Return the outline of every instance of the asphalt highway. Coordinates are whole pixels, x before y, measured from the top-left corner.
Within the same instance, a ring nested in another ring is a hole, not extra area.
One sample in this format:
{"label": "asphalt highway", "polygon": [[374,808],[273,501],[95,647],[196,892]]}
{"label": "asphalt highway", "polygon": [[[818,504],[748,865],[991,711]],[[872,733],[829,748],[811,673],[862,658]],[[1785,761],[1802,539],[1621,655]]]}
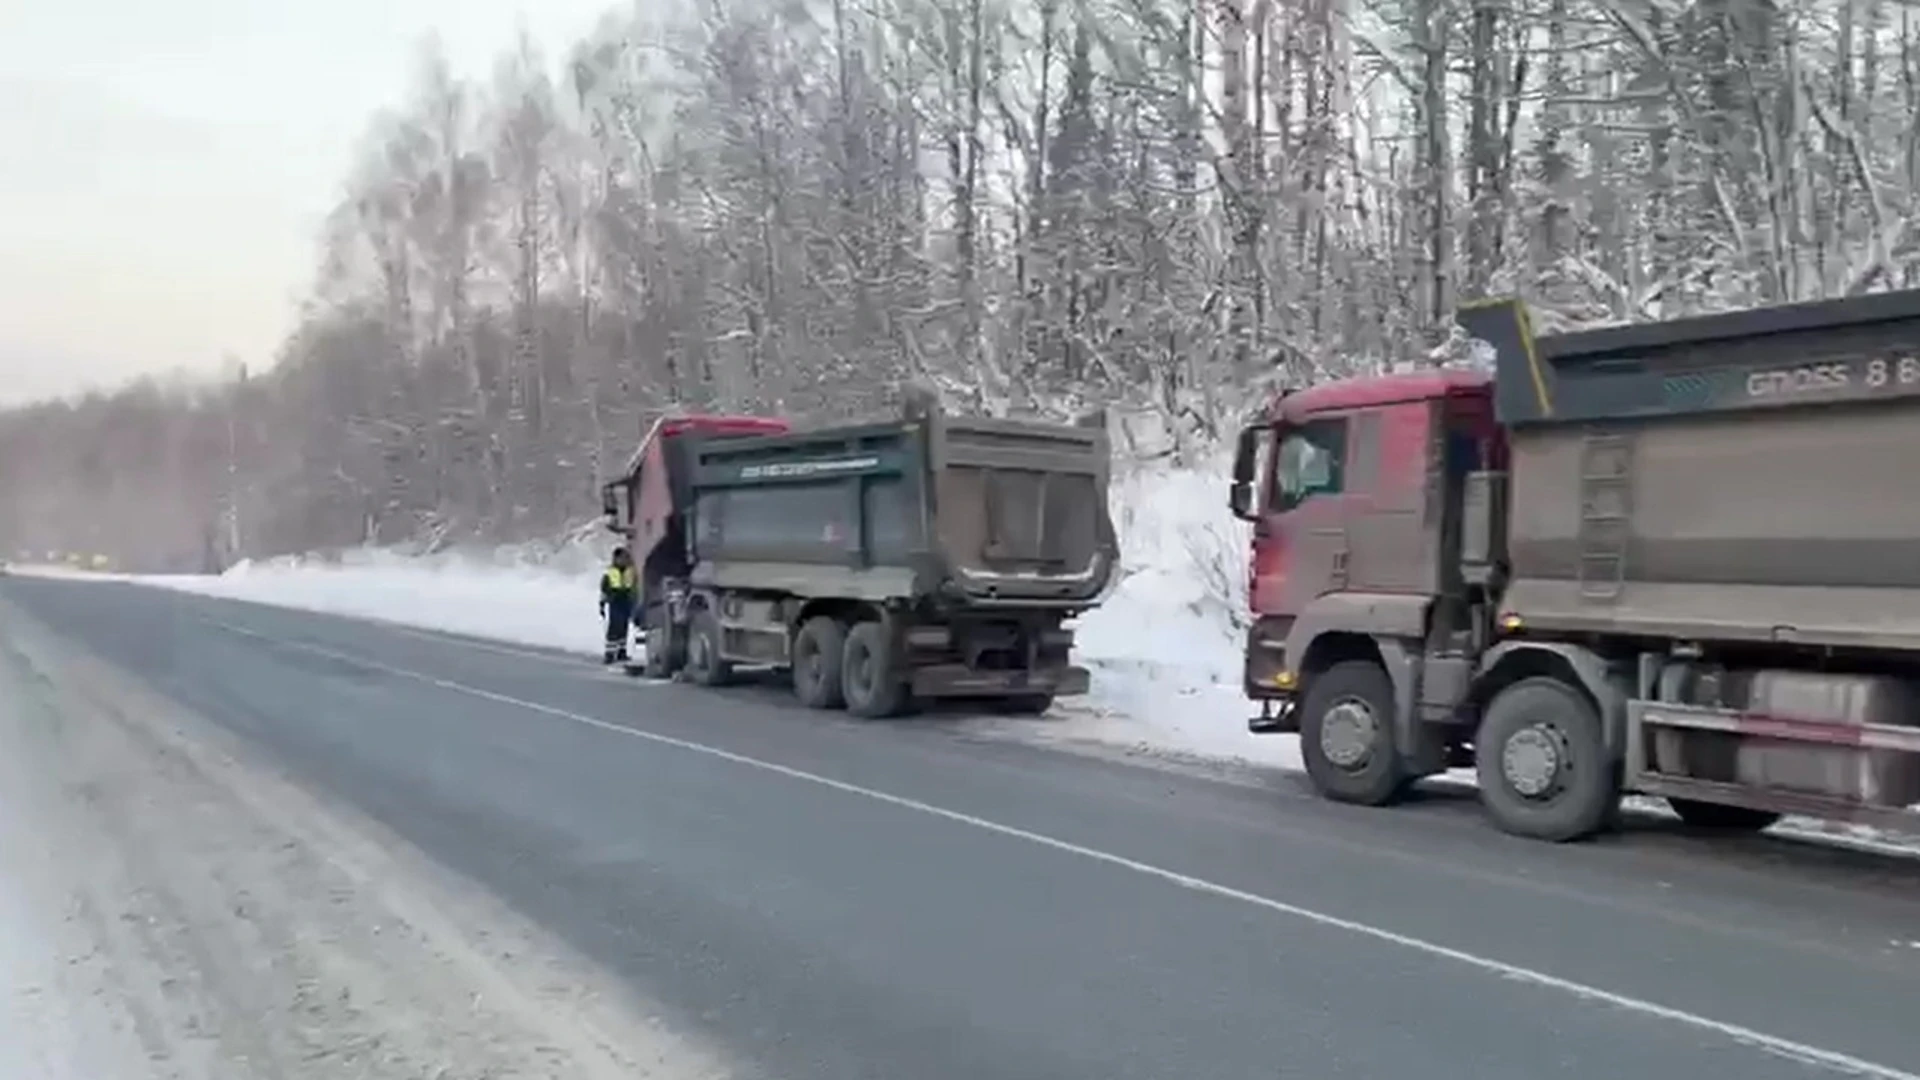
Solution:
{"label": "asphalt highway", "polygon": [[1790,1077],[1920,1078],[1920,863],[1767,835],[1726,842],[1647,822],[1591,844],[1555,848],[1496,834],[1465,801],[1438,796],[1389,812],[1325,805],[1288,778],[1236,782],[1007,739],[946,716],[877,723],[806,711],[763,687],[716,691],[619,679],[579,658],[131,585],[19,578],[0,579],[0,620],[26,617],[254,746],[312,792],[354,807],[661,1004],[661,1020],[723,1046],[745,1074],[777,1080],[1095,1080],[1301,1077],[1309,1080]]}

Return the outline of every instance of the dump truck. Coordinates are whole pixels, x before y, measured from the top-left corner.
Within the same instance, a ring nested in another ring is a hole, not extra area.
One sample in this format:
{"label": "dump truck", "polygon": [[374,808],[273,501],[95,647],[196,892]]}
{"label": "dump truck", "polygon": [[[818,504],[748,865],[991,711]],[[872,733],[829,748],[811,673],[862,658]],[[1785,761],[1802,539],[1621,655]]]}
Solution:
{"label": "dump truck", "polygon": [[1042,713],[1057,696],[1085,693],[1090,673],[1071,662],[1072,619],[1102,602],[1117,574],[1117,544],[1107,505],[1110,453],[1104,422],[1061,423],[945,416],[926,395],[914,394],[896,417],[802,432],[751,418],[682,418],[655,425],[623,476],[602,488],[609,527],[628,540],[642,578],[640,674],[716,687],[747,667],[786,669],[803,704],[872,718],[901,714],[922,698],[987,698],[1009,712]]}
{"label": "dump truck", "polygon": [[1244,690],[1261,707],[1248,726],[1257,733],[1298,732],[1308,777],[1323,797],[1374,806],[1394,801],[1413,780],[1461,765],[1476,769],[1481,802],[1496,826],[1523,836],[1566,842],[1607,828],[1624,792],[1664,798],[1683,821],[1708,829],[1760,831],[1787,813],[1915,830],[1920,821],[1920,608],[1920,290],[1538,337],[1517,300],[1466,307],[1456,321],[1493,353],[1492,372],[1435,368],[1327,383],[1279,395],[1239,437],[1228,502],[1252,527]]}

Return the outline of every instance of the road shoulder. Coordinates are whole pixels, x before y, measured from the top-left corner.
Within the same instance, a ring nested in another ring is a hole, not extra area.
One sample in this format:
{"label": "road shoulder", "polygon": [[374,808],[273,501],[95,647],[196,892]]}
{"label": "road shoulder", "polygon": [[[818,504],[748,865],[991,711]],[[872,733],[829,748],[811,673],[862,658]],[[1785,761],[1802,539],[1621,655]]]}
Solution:
{"label": "road shoulder", "polygon": [[9,608],[0,626],[0,853],[10,871],[0,890],[0,1013],[0,1071],[10,1077],[348,1077],[523,1076],[705,1078],[728,1075],[721,1058],[648,1020],[653,1011],[561,945],[366,819],[291,782],[221,730],[66,644]]}

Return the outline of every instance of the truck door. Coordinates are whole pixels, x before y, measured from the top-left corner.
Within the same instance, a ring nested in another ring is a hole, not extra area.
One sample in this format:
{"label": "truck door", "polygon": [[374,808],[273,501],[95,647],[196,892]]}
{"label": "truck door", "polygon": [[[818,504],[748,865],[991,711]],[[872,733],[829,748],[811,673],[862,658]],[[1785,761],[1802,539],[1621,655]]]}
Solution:
{"label": "truck door", "polygon": [[1364,408],[1349,415],[1348,459],[1342,471],[1340,516],[1349,550],[1344,587],[1359,591],[1398,593],[1430,591],[1431,546],[1424,532],[1428,495],[1427,443],[1432,407],[1428,401],[1411,400]]}
{"label": "truck door", "polygon": [[1348,416],[1321,416],[1285,427],[1276,450],[1262,513],[1255,526],[1255,555],[1252,588],[1253,610],[1272,615],[1297,615],[1314,597],[1346,587],[1348,548],[1344,503],[1353,424]]}
{"label": "truck door", "polygon": [[[673,494],[666,457],[667,436],[662,435],[647,446],[637,470],[631,478],[632,555],[637,566],[646,567],[654,551],[666,538],[674,519]],[[674,552],[676,566],[681,561]]]}

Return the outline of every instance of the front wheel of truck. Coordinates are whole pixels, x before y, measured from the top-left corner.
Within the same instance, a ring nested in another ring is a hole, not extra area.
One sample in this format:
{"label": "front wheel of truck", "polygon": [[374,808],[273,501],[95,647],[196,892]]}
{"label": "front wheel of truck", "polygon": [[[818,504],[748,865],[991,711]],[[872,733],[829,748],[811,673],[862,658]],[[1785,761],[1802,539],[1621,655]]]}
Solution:
{"label": "front wheel of truck", "polygon": [[886,718],[905,712],[910,690],[901,672],[902,658],[885,626],[880,622],[869,621],[856,624],[847,632],[842,661],[842,689],[848,712],[863,718]]}
{"label": "front wheel of truck", "polygon": [[1394,693],[1390,679],[1380,665],[1369,660],[1349,660],[1330,667],[1310,680],[1301,704],[1301,752],[1311,783],[1324,797],[1341,802],[1377,806],[1392,802],[1405,787],[1405,774],[1393,734]]}
{"label": "front wheel of truck", "polygon": [[670,612],[665,604],[657,603],[646,608],[644,627],[646,636],[642,672],[649,679],[668,679],[684,664],[686,644],[684,637],[673,624]]}
{"label": "front wheel of truck", "polygon": [[796,634],[792,648],[792,677],[796,695],[803,704],[811,708],[825,710],[844,708],[847,704],[843,684],[844,657],[847,635],[845,628],[836,620],[828,616],[817,616],[804,622]]}
{"label": "front wheel of truck", "polygon": [[1603,830],[1612,819],[1621,795],[1618,772],[1607,752],[1601,718],[1583,690],[1548,676],[1525,679],[1500,691],[1487,708],[1475,738],[1476,767],[1482,804],[1495,824],[1509,834],[1563,843],[1584,838]]}

